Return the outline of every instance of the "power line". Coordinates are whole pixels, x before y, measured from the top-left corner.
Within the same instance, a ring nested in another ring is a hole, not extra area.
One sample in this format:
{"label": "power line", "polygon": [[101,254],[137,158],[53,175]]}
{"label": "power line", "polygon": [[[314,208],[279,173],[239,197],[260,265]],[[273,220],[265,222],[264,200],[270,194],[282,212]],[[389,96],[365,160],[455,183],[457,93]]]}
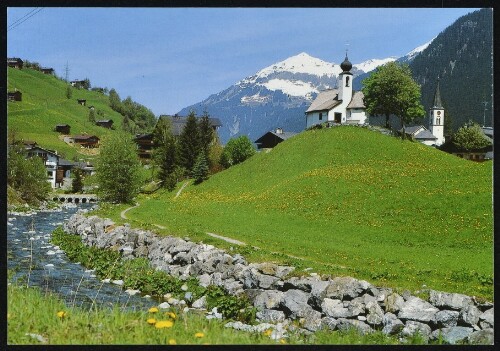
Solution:
{"label": "power line", "polygon": [[39,8],[35,8],[29,12],[8,26],[8,28],[12,27],[20,21],[29,15],[33,12],[37,10]]}
{"label": "power line", "polygon": [[[7,30],[8,31],[9,31],[16,28],[23,23],[36,14],[43,10],[45,8],[41,7],[43,8],[37,8],[29,13],[27,15],[23,16],[22,20],[20,19],[11,25]],[[37,12],[32,12],[35,11]],[[29,17],[26,17],[27,16]]]}

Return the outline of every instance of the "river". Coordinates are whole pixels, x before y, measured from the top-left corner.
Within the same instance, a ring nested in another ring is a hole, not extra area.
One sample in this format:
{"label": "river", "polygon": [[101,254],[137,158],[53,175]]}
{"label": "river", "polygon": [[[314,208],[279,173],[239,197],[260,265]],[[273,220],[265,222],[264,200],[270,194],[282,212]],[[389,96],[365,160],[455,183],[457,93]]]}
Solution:
{"label": "river", "polygon": [[54,211],[41,211],[27,214],[15,213],[8,213],[7,232],[7,247],[8,269],[12,274],[11,281],[21,285],[36,286],[42,290],[55,293],[70,306],[77,306],[87,309],[94,305],[100,307],[117,307],[128,310],[144,309],[156,303],[152,298],[138,294],[132,295],[127,292],[118,285],[103,282],[96,277],[93,271],[87,269],[78,263],[70,262],[63,251],[50,243],[51,233],[79,209],[91,210],[95,204],[81,204],[73,207],[66,206]]}

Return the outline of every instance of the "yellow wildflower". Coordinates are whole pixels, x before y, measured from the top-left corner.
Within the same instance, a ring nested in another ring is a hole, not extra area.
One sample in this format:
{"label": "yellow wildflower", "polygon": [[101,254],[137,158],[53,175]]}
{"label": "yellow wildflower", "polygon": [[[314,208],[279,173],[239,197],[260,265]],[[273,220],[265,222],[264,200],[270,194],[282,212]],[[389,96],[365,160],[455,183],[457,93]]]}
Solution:
{"label": "yellow wildflower", "polygon": [[286,344],[286,340],[282,339],[280,339],[280,343],[282,344]]}
{"label": "yellow wildflower", "polygon": [[159,311],[157,307],[151,307],[148,311],[148,312],[153,313],[157,313]]}
{"label": "yellow wildflower", "polygon": [[165,316],[166,315],[173,319],[176,319],[177,316],[176,315],[174,312],[165,312]]}
{"label": "yellow wildflower", "polygon": [[271,329],[267,329],[269,330],[264,331],[264,335],[266,336],[270,336],[272,334],[272,330]]}
{"label": "yellow wildflower", "polygon": [[176,345],[177,343],[175,339],[169,339],[168,344],[171,345]]}
{"label": "yellow wildflower", "polygon": [[199,332],[194,335],[196,338],[200,338],[204,337],[204,333],[200,332]]}
{"label": "yellow wildflower", "polygon": [[156,319],[152,318],[148,318],[150,319],[147,319],[147,323],[151,325],[153,325],[157,322]]}
{"label": "yellow wildflower", "polygon": [[57,315],[59,318],[63,318],[67,316],[67,313],[64,311],[59,311],[58,313],[57,311]]}
{"label": "yellow wildflower", "polygon": [[164,328],[170,328],[175,324],[172,321],[168,320],[164,320],[160,321],[157,321],[155,325],[155,327],[159,329]]}
{"label": "yellow wildflower", "polygon": [[7,313],[7,319],[10,319],[11,318],[11,314],[9,313]]}

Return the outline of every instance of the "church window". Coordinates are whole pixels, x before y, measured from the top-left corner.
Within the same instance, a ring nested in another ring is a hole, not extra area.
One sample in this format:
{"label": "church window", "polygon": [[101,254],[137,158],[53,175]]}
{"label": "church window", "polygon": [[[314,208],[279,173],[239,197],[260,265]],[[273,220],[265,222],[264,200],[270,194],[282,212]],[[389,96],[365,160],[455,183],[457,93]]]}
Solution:
{"label": "church window", "polygon": [[350,77],[348,75],[346,78],[346,87],[349,87],[349,81]]}
{"label": "church window", "polygon": [[323,116],[322,113],[319,113],[319,120],[322,120]]}
{"label": "church window", "polygon": [[436,120],[436,124],[439,125],[440,125],[440,117],[437,117]]}

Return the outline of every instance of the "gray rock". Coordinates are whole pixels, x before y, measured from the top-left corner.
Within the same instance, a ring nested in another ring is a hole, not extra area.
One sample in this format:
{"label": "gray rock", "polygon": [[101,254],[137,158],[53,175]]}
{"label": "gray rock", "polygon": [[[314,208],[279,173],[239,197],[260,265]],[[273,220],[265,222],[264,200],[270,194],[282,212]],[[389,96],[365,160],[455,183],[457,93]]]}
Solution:
{"label": "gray rock", "polygon": [[308,311],[312,309],[307,303],[309,296],[310,295],[300,290],[292,289],[284,292],[280,305],[283,309],[285,313],[293,319],[300,317],[304,317]]}
{"label": "gray rock", "polygon": [[346,308],[341,300],[336,299],[324,298],[323,302],[321,305],[321,309],[324,314],[329,317],[338,318],[352,317],[351,311],[347,308]]}
{"label": "gray rock", "polygon": [[241,282],[237,281],[236,281],[232,278],[229,279],[224,281],[223,283],[223,287],[229,294],[233,295],[237,295],[243,292],[243,285]]}
{"label": "gray rock", "polygon": [[198,277],[199,285],[203,287],[208,287],[210,285],[211,281],[211,276],[207,274],[203,274],[199,276]]}
{"label": "gray rock", "polygon": [[312,288],[312,285],[317,282],[321,280],[320,279],[316,277],[292,277],[289,279],[284,281],[284,284],[283,288],[284,290],[295,289],[301,290],[307,292],[311,292]]}
{"label": "gray rock", "polygon": [[258,272],[256,268],[252,268],[242,272],[243,276],[243,284],[245,288],[254,288],[271,289],[278,280],[279,282],[279,278],[270,275],[266,275]]}
{"label": "gray rock", "polygon": [[218,272],[214,272],[211,276],[211,285],[220,286],[222,286],[224,282],[223,281],[222,277],[222,273]]}
{"label": "gray rock", "polygon": [[256,264],[255,266],[259,272],[268,275],[275,275],[278,267],[278,265],[273,263],[265,263]]}
{"label": "gray rock", "polygon": [[389,312],[384,315],[382,322],[383,326],[382,332],[387,335],[394,335],[399,333],[404,327],[404,325],[401,320],[398,319],[397,316],[392,313]]}
{"label": "gray rock", "polygon": [[377,326],[382,324],[384,316],[384,313],[382,309],[378,304],[377,302],[373,301],[369,301],[365,306],[367,313],[366,320],[369,325],[373,325]]}
{"label": "gray rock", "polygon": [[459,317],[458,324],[464,326],[476,326],[479,321],[479,317],[481,314],[481,312],[476,306],[470,305],[469,306],[461,310],[460,313]]}
{"label": "gray rock", "polygon": [[441,291],[430,290],[429,293],[430,295],[429,302],[433,305],[437,307],[456,310],[461,310],[469,305],[473,305],[473,301],[471,297],[462,294],[439,292]]}
{"label": "gray rock", "polygon": [[492,328],[489,328],[471,333],[468,337],[468,343],[474,345],[493,345],[494,343],[494,329]]}
{"label": "gray rock", "polygon": [[176,264],[184,265],[189,264],[193,262],[193,258],[191,254],[188,252],[181,251],[173,256],[173,263]]}
{"label": "gray rock", "polygon": [[400,310],[398,314],[398,318],[402,320],[412,320],[422,322],[431,322],[435,320],[435,315],[439,310],[433,306],[429,303],[417,297],[410,297],[404,304]]}
{"label": "gray rock", "polygon": [[370,326],[363,322],[358,320],[352,319],[339,318],[337,321],[337,329],[341,331],[347,331],[350,329],[356,329],[359,333],[363,335],[371,333],[374,331]]}
{"label": "gray rock", "polygon": [[149,252],[146,246],[138,246],[134,251],[134,256],[137,257],[147,257]]}
{"label": "gray rock", "polygon": [[389,295],[388,294],[384,302],[385,304],[385,311],[388,312],[394,313],[398,313],[403,306],[405,302],[404,298],[397,293],[393,293]]}
{"label": "gray rock", "polygon": [[438,340],[440,336],[443,341],[449,344],[455,344],[466,340],[473,332],[473,328],[462,327],[458,327],[453,327],[438,329],[432,332],[431,337],[432,340]]}
{"label": "gray rock", "polygon": [[302,327],[307,330],[314,332],[320,329],[321,327],[321,313],[315,310],[311,309],[307,310],[305,314],[300,320]]}
{"label": "gray rock", "polygon": [[494,308],[492,308],[488,310],[479,315],[479,319],[481,324],[482,329],[491,328],[489,327],[493,328],[494,326]]}
{"label": "gray rock", "polygon": [[350,301],[347,301],[343,302],[345,308],[346,307],[347,307],[352,317],[357,316],[365,313],[365,308],[364,299],[361,297],[357,297]]}
{"label": "gray rock", "polygon": [[247,297],[250,302],[254,303],[256,297],[264,291],[263,289],[245,289],[244,292],[245,296]]}
{"label": "gray rock", "polygon": [[331,330],[335,330],[338,324],[337,319],[330,317],[329,318],[328,316],[321,319],[321,328],[324,329]]}
{"label": "gray rock", "polygon": [[311,289],[309,301],[308,301],[311,306],[317,309],[321,308],[321,303],[322,305],[323,300],[326,296],[327,287],[331,284],[327,281],[316,281],[311,284]]}
{"label": "gray rock", "polygon": [[408,320],[410,321],[407,321],[404,327],[401,331],[401,335],[404,337],[409,337],[413,336],[417,334],[421,336],[425,343],[427,343],[431,335],[431,328],[426,324],[414,321]]}
{"label": "gray rock", "polygon": [[202,296],[202,297],[193,302],[192,305],[193,308],[202,309],[206,309],[207,307],[207,305],[206,296]]}
{"label": "gray rock", "polygon": [[295,267],[287,266],[278,266],[274,275],[280,278],[287,276],[287,275],[295,270]]}
{"label": "gray rock", "polygon": [[351,277],[336,277],[331,280],[326,292],[326,297],[336,299],[347,300],[351,300],[364,294],[367,289],[371,287],[368,283],[364,281],[360,281]]}
{"label": "gray rock", "polygon": [[446,310],[442,310],[438,312],[437,312],[435,316],[435,321],[438,327],[439,328],[443,328],[452,327],[456,326],[458,322],[458,318],[460,313],[458,311]]}
{"label": "gray rock", "polygon": [[174,255],[180,252],[186,252],[191,250],[196,244],[192,243],[193,242],[188,242],[181,239],[177,241],[177,243],[171,246],[168,250],[169,253],[173,255]]}
{"label": "gray rock", "polygon": [[264,322],[275,323],[283,322],[285,319],[285,315],[283,311],[276,310],[270,309],[262,309],[264,310],[256,312],[256,317],[260,320]]}
{"label": "gray rock", "polygon": [[247,265],[247,262],[243,256],[239,254],[237,254],[233,256],[233,264],[238,264],[238,263],[243,265]]}
{"label": "gray rock", "polygon": [[284,295],[284,293],[280,291],[274,290],[267,290],[257,295],[253,303],[255,307],[259,310],[272,309],[277,309],[279,306]]}

